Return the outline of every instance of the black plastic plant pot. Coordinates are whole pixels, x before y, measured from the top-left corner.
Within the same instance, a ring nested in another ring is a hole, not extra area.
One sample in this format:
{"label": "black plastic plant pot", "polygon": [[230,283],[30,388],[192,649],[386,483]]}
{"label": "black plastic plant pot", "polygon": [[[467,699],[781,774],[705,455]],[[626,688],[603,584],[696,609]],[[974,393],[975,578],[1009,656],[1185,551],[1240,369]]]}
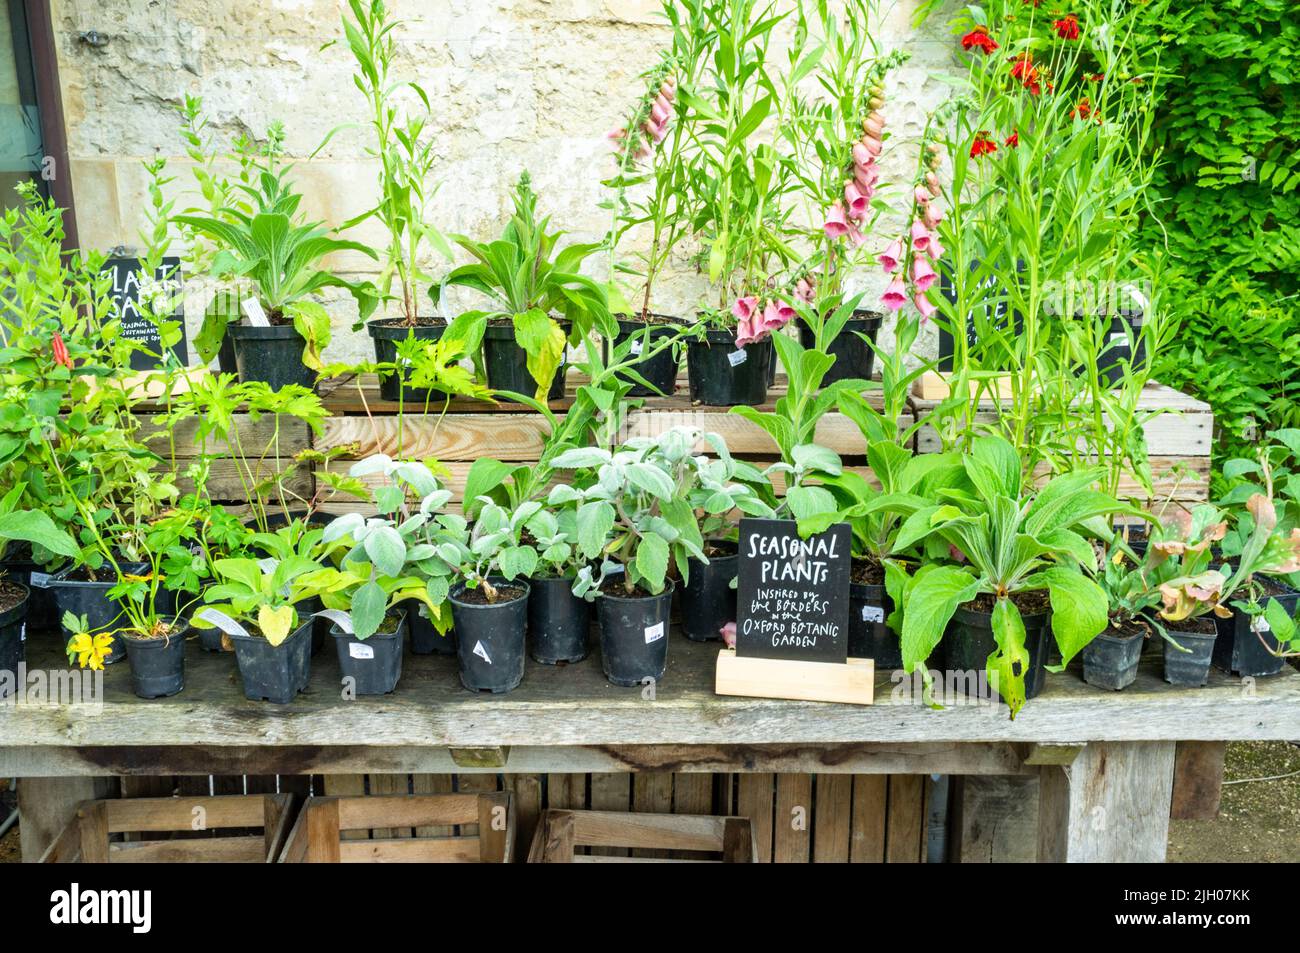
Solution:
{"label": "black plastic plant pot", "polygon": [[491,585],[498,587],[512,587],[522,590],[522,595],[492,604],[466,599],[467,592],[481,593],[481,589],[469,591],[463,582],[454,587],[449,596],[457,638],[460,680],[468,690],[501,693],[513,690],[522,681],[525,665],[525,648],[531,585],[521,580],[508,581],[490,577]]}
{"label": "black plastic plant pot", "polygon": [[662,681],[666,666],[669,630],[674,584],[669,580],[663,593],[651,596],[630,598],[605,592],[597,600],[603,671],[612,684],[622,687],[640,686],[648,679]]}
{"label": "black plastic plant pot", "polygon": [[27,559],[9,559],[0,564],[0,578],[25,586],[29,589],[26,620],[28,628],[36,633],[58,629],[58,617],[53,591],[46,586],[53,574],[45,571],[44,567]]}
{"label": "black plastic plant pot", "polygon": [[898,670],[903,667],[900,638],[885,622],[895,608],[884,586],[855,583],[850,584],[850,620],[848,656],[852,658],[870,658],[874,660],[877,672]]}
{"label": "black plastic plant pot", "polygon": [[[70,638],[74,633],[61,625],[64,615],[69,612],[78,617],[85,616],[91,635],[106,629],[120,627],[123,620],[123,611],[119,602],[108,597],[107,592],[117,584],[115,578],[92,582],[66,578],[75,570],[64,570],[50,580],[49,585],[54,594],[57,615],[65,638]],[[115,636],[104,660],[105,665],[117,663],[127,656],[121,636]],[[120,563],[123,573],[140,574],[147,570],[144,563]],[[112,568],[106,566],[100,572],[107,576],[112,576]]]}
{"label": "black plastic plant pot", "polygon": [[315,373],[303,363],[302,356],[306,341],[292,325],[254,326],[240,323],[230,325],[226,333],[233,338],[239,381],[244,382],[263,382],[276,391],[292,383],[311,389],[315,382]]}
{"label": "black plastic plant pot", "polygon": [[707,545],[721,551],[719,555],[710,555],[708,564],[704,564],[693,558],[689,560],[687,581],[681,592],[680,608],[683,633],[692,641],[709,641],[722,639],[721,629],[728,623],[736,621],[737,591],[731,584],[738,574],[737,544],[729,541],[714,541]]}
{"label": "black plastic plant pot", "polygon": [[357,695],[384,695],[394,691],[401,676],[406,637],[406,613],[398,611],[396,629],[390,632],[378,632],[363,640],[343,632],[335,626],[330,629],[335,641],[341,674]]}
{"label": "black plastic plant pot", "polygon": [[437,655],[450,656],[456,654],[456,641],[454,628],[444,635],[439,632],[433,623],[421,613],[422,604],[416,600],[407,600],[402,606],[406,613],[412,653],[418,655]]}
{"label": "black plastic plant pot", "polygon": [[263,637],[231,635],[246,699],[284,704],[292,702],[298,693],[306,690],[311,674],[311,638],[312,620],[306,620],[281,645],[273,646]]}
{"label": "black plastic plant pot", "polygon": [[743,348],[736,348],[734,332],[725,330],[707,330],[704,340],[690,340],[687,349],[688,376],[691,402],[711,406],[762,405],[766,399],[770,369],[774,360],[774,347],[770,339],[750,344]]}
{"label": "black plastic plant pot", "polygon": [[[634,381],[628,397],[671,396],[675,391],[678,374],[678,353],[676,347],[667,347],[651,357],[646,358],[637,363],[636,370],[654,389],[649,388]],[[645,337],[645,328],[651,328],[645,345],[648,349],[665,338],[670,338],[679,332],[677,328],[663,324],[653,324],[632,320],[618,320],[619,333],[615,340],[615,346],[619,346],[629,339]],[[629,356],[636,357],[641,352],[635,351]],[[639,345],[634,342],[633,349]]]}
{"label": "black plastic plant pot", "polygon": [[1141,632],[1125,633],[1108,628],[1085,647],[1082,652],[1084,680],[1090,685],[1113,691],[1120,691],[1135,681],[1142,652],[1146,640]]}
{"label": "black plastic plant pot", "polygon": [[[958,607],[944,637],[946,671],[967,673],[966,684],[971,687],[979,686],[979,676],[986,671],[988,658],[998,649],[992,630],[992,613]],[[1025,698],[1034,698],[1041,692],[1045,682],[1045,666],[1047,662],[1051,613],[1022,614],[1029,665],[1024,674]],[[987,697],[996,697],[990,685]]]}
{"label": "black plastic plant pot", "polygon": [[[1217,633],[1213,654],[1213,662],[1216,667],[1240,676],[1265,676],[1278,674],[1285,668],[1285,658],[1272,653],[1279,651],[1279,642],[1262,615],[1252,616],[1234,608],[1230,619],[1215,618]],[[1269,599],[1275,599],[1289,616],[1295,617],[1300,599],[1300,592],[1289,591],[1265,596],[1262,601],[1266,604]],[[1282,588],[1274,579],[1269,581]]]}
{"label": "black plastic plant pot", "polygon": [[[828,344],[827,353],[835,357],[835,362],[823,378],[823,387],[844,379],[870,379],[874,369],[875,351],[859,334],[865,334],[872,343],[876,342],[884,316],[877,312],[858,310],[844,325],[837,337]],[[815,346],[815,336],[812,329],[801,320],[798,322],[801,345],[807,350]]]}
{"label": "black plastic plant pot", "polygon": [[184,687],[185,642],[189,627],[187,623],[182,623],[175,632],[165,637],[142,639],[123,636],[121,640],[125,643],[133,691],[138,697],[148,699],[167,697],[178,694]]}
{"label": "black plastic plant pot", "polygon": [[8,693],[7,688],[15,688],[17,684],[17,672],[25,656],[25,628],[31,597],[30,590],[23,586],[26,595],[15,605],[0,612],[0,673],[12,673],[13,679],[0,678],[0,698],[6,697]]}
{"label": "black plastic plant pot", "polygon": [[[527,366],[527,352],[516,342],[513,324],[499,325],[489,324],[484,333],[482,346],[488,386],[495,390],[505,390],[532,396],[537,391],[537,383],[529,372]],[[567,364],[562,362],[556,372],[547,396],[548,401],[561,400],[564,396]]]}
{"label": "black plastic plant pot", "polygon": [[[403,318],[374,320],[367,323],[366,328],[373,341],[377,361],[381,363],[396,363],[398,359],[398,345],[412,335],[416,340],[429,342],[439,340],[446,329],[446,324],[440,319],[434,324],[405,325]],[[403,382],[398,372],[386,372],[379,375],[379,392],[381,399],[391,402],[401,401],[407,404],[422,404],[432,400],[440,400],[445,396],[443,392],[434,389],[413,387]]]}
{"label": "black plastic plant pot", "polygon": [[535,577],[529,581],[530,592],[528,602],[528,634],[531,656],[535,661],[550,665],[578,662],[587,656],[591,619],[591,604],[584,599],[574,596],[572,592],[573,579],[564,577]]}
{"label": "black plastic plant pot", "polygon": [[1181,651],[1166,639],[1164,646],[1164,679],[1171,684],[1186,687],[1198,687],[1206,684],[1217,633],[1175,631],[1171,629],[1167,635],[1187,651]]}

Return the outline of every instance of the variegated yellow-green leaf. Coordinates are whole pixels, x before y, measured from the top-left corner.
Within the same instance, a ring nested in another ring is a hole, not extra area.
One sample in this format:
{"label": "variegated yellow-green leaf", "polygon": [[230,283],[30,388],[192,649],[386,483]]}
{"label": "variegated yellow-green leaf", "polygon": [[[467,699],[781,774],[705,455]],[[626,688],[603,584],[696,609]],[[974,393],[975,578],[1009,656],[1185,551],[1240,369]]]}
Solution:
{"label": "variegated yellow-green leaf", "polygon": [[290,633],[294,614],[292,606],[281,606],[276,609],[264,604],[259,607],[258,616],[258,625],[263,635],[272,646],[277,646],[285,641]]}

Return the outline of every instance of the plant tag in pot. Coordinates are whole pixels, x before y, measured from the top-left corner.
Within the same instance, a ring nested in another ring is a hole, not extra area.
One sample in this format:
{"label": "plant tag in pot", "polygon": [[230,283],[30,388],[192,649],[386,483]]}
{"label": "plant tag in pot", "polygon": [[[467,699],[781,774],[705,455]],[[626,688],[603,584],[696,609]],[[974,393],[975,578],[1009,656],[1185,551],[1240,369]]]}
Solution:
{"label": "plant tag in pot", "polygon": [[485,647],[481,641],[477,641],[473,649],[473,654],[483,659],[489,665],[493,664],[491,659]]}
{"label": "plant tag in pot", "polygon": [[862,618],[864,622],[873,623],[884,622],[884,612],[882,607],[869,605],[862,606]]}
{"label": "plant tag in pot", "polygon": [[33,588],[48,588],[49,582],[51,578],[50,574],[33,572],[29,576],[29,585]]}
{"label": "plant tag in pot", "polygon": [[642,342],[640,338],[636,338],[631,341],[630,348],[630,354],[634,356],[638,356],[642,354]]}
{"label": "plant tag in pot", "polygon": [[255,297],[251,297],[241,302],[241,306],[250,324],[254,326],[269,327],[270,323],[268,318],[260,302]]}
{"label": "plant tag in pot", "polygon": [[728,360],[731,366],[735,367],[744,363],[747,359],[747,351],[742,347],[741,349],[728,353]]}
{"label": "plant tag in pot", "polygon": [[1272,631],[1271,626],[1263,615],[1257,615],[1252,617],[1250,627],[1252,632],[1258,634],[1266,634]]}
{"label": "plant tag in pot", "polygon": [[661,621],[644,629],[645,641],[647,645],[664,638],[665,632],[665,624]]}
{"label": "plant tag in pot", "polygon": [[349,644],[349,656],[355,659],[368,660],[374,659],[375,655],[374,648],[363,643],[355,642]]}

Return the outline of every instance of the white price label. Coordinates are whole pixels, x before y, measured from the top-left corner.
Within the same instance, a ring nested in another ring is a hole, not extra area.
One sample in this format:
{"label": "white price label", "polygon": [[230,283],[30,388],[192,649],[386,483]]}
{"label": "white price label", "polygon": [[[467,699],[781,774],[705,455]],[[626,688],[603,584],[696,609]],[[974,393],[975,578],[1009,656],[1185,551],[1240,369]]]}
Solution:
{"label": "white price label", "polygon": [[374,659],[375,655],[373,647],[360,643],[349,643],[349,653],[352,658],[368,660]]}
{"label": "white price label", "polygon": [[642,352],[642,342],[640,338],[636,338],[631,341],[630,348],[630,354],[634,356],[639,356]]}
{"label": "white price label", "polygon": [[20,642],[26,642],[26,623],[25,621],[21,624],[20,631]]}
{"label": "white price label", "polygon": [[728,353],[728,360],[731,366],[735,367],[744,363],[747,359],[747,352],[744,348]]}
{"label": "white price label", "polygon": [[885,617],[883,607],[868,605],[862,606],[862,618],[864,622],[873,623],[883,622]]}
{"label": "white price label", "polygon": [[491,659],[485,647],[481,641],[477,641],[473,649],[473,654],[482,658],[489,665],[493,664]]}
{"label": "white price label", "polygon": [[269,320],[259,300],[253,296],[241,302],[241,306],[250,324],[256,326],[269,326]]}
{"label": "white price label", "polygon": [[51,578],[50,574],[33,572],[30,575],[30,587],[37,588],[47,588]]}
{"label": "white price label", "polygon": [[665,625],[662,621],[652,626],[645,628],[644,632],[646,645],[664,638],[665,632]]}
{"label": "white price label", "polygon": [[1262,615],[1252,616],[1251,627],[1252,632],[1259,634],[1264,634],[1272,632],[1271,627],[1267,620]]}

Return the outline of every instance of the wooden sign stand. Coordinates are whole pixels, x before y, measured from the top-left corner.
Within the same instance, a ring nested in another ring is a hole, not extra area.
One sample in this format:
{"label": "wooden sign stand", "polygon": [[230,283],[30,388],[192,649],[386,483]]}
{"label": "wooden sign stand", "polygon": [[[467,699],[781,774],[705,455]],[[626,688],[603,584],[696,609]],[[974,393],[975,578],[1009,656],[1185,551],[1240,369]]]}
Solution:
{"label": "wooden sign stand", "polygon": [[774,698],[805,701],[823,701],[865,705],[873,704],[875,673],[873,659],[849,658],[843,663],[787,660],[737,656],[734,649],[724,649],[719,652],[715,677],[715,693],[722,695]]}

